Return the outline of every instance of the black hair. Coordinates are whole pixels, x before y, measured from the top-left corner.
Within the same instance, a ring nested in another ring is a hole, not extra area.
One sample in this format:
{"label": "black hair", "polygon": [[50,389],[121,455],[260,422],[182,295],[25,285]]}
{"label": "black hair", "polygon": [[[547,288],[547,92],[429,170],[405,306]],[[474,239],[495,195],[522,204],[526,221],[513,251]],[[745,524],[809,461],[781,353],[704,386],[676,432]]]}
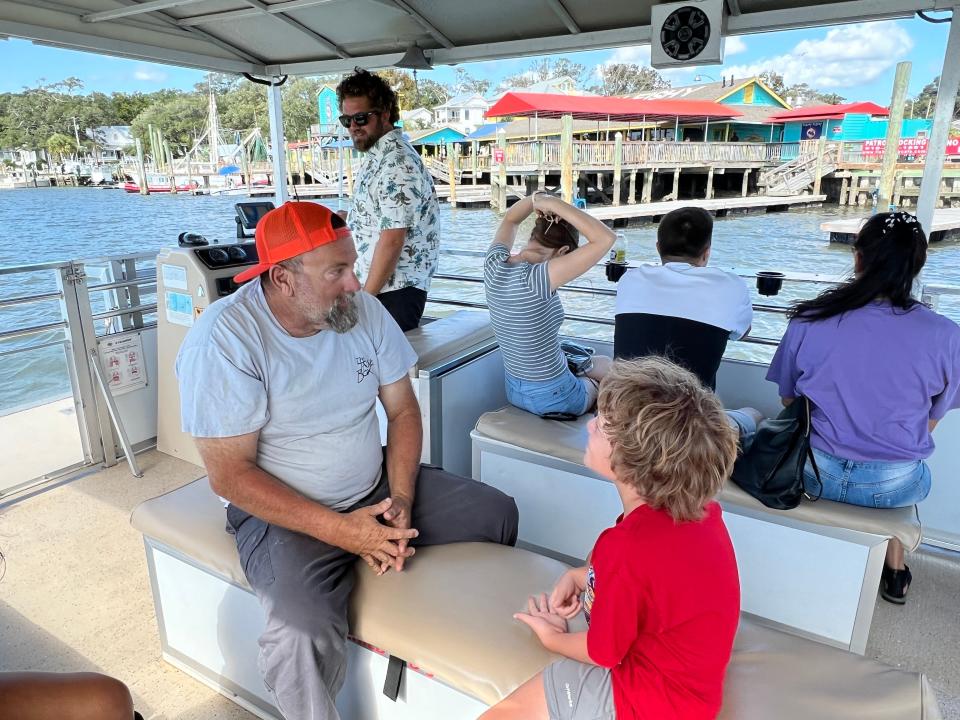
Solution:
{"label": "black hair", "polygon": [[927,247],[926,236],[915,216],[902,212],[875,214],[860,229],[852,248],[859,254],[859,274],[846,282],[822,293],[815,298],[795,304],[788,313],[788,317],[816,320],[829,318],[864,306],[878,299],[886,299],[893,307],[908,310],[919,303],[911,295],[913,282],[925,263]]}
{"label": "black hair", "polygon": [[331,213],[331,225],[335,231],[336,230],[347,226],[346,220],[337,213]]}
{"label": "black hair", "polygon": [[381,111],[388,111],[391,124],[397,123],[400,118],[399,106],[396,94],[383,77],[356,66],[354,73],[344,78],[338,85],[336,89],[338,103],[341,108],[345,97],[366,97],[369,101],[372,109],[377,109]]}
{"label": "black hair", "polygon": [[710,247],[712,239],[713,219],[708,211],[697,207],[688,207],[674,210],[664,215],[658,226],[657,233],[658,248],[661,256],[670,257],[699,258]]}
{"label": "black hair", "polygon": [[538,214],[530,238],[535,240],[541,245],[547,248],[556,250],[565,247],[571,252],[579,246],[579,231],[569,222],[557,216]]}

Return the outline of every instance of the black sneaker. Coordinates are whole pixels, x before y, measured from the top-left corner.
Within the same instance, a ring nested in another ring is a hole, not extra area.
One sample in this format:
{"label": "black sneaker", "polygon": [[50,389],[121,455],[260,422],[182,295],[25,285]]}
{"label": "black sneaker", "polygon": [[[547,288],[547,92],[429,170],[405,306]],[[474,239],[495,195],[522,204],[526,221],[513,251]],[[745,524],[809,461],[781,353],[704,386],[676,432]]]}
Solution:
{"label": "black sneaker", "polygon": [[903,570],[894,570],[885,565],[882,572],[880,592],[882,597],[889,602],[901,605],[905,604],[907,591],[912,580],[912,574],[906,564]]}

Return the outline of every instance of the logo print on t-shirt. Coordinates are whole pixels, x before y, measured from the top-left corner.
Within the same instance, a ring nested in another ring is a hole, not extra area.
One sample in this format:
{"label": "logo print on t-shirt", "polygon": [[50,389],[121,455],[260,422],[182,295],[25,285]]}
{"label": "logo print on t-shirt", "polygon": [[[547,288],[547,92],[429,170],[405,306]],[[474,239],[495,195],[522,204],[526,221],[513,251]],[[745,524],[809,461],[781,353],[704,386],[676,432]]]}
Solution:
{"label": "logo print on t-shirt", "polygon": [[586,622],[590,624],[590,617],[595,598],[595,574],[593,566],[589,565],[586,580],[586,586],[583,594],[582,601],[583,611]]}
{"label": "logo print on t-shirt", "polygon": [[359,385],[372,371],[373,365],[373,360],[360,357],[356,357],[357,369],[357,381]]}

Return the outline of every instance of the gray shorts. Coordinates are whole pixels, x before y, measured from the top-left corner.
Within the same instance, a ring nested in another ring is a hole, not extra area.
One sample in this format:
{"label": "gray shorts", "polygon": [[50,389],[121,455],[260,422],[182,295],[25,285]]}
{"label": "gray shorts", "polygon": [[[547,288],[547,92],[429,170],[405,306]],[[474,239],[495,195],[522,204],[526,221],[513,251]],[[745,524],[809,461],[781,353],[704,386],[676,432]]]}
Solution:
{"label": "gray shorts", "polygon": [[563,659],[548,666],[543,672],[544,687],[550,720],[615,720],[616,716],[612,688],[610,670],[598,666],[585,664],[571,659]]}

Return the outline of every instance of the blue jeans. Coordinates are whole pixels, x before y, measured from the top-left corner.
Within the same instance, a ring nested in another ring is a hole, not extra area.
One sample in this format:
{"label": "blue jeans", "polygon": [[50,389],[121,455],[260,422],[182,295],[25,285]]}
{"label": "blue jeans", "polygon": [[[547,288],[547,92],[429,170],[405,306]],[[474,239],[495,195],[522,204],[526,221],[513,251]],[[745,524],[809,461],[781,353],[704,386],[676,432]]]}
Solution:
{"label": "blue jeans", "polygon": [[544,415],[548,413],[564,413],[579,416],[591,409],[596,400],[597,384],[588,378],[576,376],[569,372],[554,379],[543,381],[532,381],[519,379],[505,371],[505,384],[507,400],[513,405],[537,415]]}
{"label": "blue jeans", "polygon": [[[928,466],[922,460],[895,462],[861,461],[846,460],[813,448],[823,487],[821,498],[865,507],[886,508],[909,507],[925,499],[931,488],[931,473]],[[803,471],[807,491],[815,496],[818,485],[809,459]]]}

